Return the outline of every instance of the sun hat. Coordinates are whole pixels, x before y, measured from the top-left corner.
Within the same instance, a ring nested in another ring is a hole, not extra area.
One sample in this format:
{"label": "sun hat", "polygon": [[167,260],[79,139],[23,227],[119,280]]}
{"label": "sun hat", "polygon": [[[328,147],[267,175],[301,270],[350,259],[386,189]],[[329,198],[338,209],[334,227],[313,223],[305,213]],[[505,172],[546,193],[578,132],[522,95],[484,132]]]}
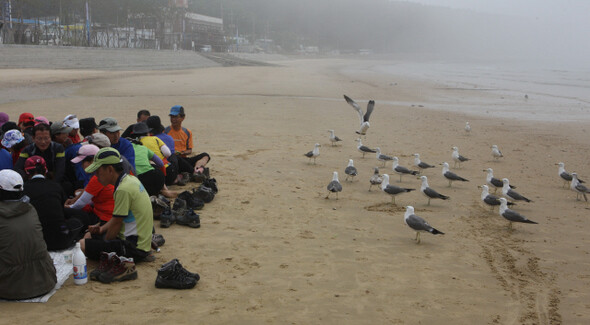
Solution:
{"label": "sun hat", "polygon": [[104,165],[113,165],[122,162],[120,154],[116,149],[110,147],[106,147],[101,149],[95,154],[93,163],[85,169],[85,173],[92,173],[96,171],[100,167]]}
{"label": "sun hat", "polygon": [[146,123],[142,122],[139,122],[133,125],[133,135],[141,135],[148,134],[152,129],[148,127]]}
{"label": "sun hat", "polygon": [[71,114],[66,116],[63,122],[64,125],[67,126],[71,127],[73,129],[79,129],[80,127],[79,120],[78,120],[76,115],[75,114]]}
{"label": "sun hat", "polygon": [[50,127],[51,131],[51,135],[54,135],[66,133],[70,133],[72,129],[72,127],[67,126],[63,124],[61,123],[63,122],[53,122]]}
{"label": "sun hat", "polygon": [[110,139],[105,135],[101,133],[95,133],[85,138],[88,142],[89,144],[93,144],[100,148],[110,147],[111,145]]}
{"label": "sun hat", "polygon": [[7,191],[16,192],[23,191],[23,180],[20,174],[13,170],[9,169],[0,170],[0,189]]}
{"label": "sun hat", "polygon": [[95,121],[94,117],[87,117],[89,118],[84,118],[79,120],[80,132],[83,135],[88,135],[92,133],[97,127],[96,121]]}
{"label": "sun hat", "polygon": [[0,126],[1,126],[7,122],[9,121],[9,116],[8,114],[4,112],[0,112]]}
{"label": "sun hat", "polygon": [[8,131],[4,134],[4,135],[1,141],[1,144],[6,148],[10,148],[24,140],[24,136],[20,130],[13,129]]}
{"label": "sun hat", "polygon": [[96,154],[100,149],[96,145],[92,144],[85,144],[87,145],[82,145],[78,150],[77,157],[71,159],[72,164],[76,164],[80,162],[89,156],[95,156]]}
{"label": "sun hat", "polygon": [[155,115],[154,116],[150,116],[145,122],[149,128],[151,128],[153,133],[156,134],[162,133],[164,129],[164,127],[161,123],[159,116]]}
{"label": "sun hat", "polygon": [[108,117],[100,121],[98,128],[100,130],[105,130],[109,132],[116,132],[122,130],[122,129],[118,124],[115,118]]}
{"label": "sun hat", "polygon": [[37,165],[41,165],[44,168],[45,174],[47,171],[46,163],[43,157],[36,155],[30,157],[26,159],[24,166],[24,169],[27,174],[31,173],[29,171],[36,168]]}
{"label": "sun hat", "polygon": [[172,116],[185,115],[183,106],[177,105],[176,105],[172,107],[171,108],[169,115],[170,116]]}

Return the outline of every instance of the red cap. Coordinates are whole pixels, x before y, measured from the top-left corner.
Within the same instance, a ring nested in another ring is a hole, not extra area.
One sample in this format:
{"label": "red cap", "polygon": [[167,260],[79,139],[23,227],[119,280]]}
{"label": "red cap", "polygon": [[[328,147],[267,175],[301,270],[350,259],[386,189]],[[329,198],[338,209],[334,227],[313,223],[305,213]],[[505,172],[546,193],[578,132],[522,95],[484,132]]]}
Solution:
{"label": "red cap", "polygon": [[34,124],[34,115],[30,113],[22,113],[19,117],[18,124],[30,122],[33,122]]}
{"label": "red cap", "polygon": [[39,156],[32,156],[28,158],[27,158],[25,162],[24,169],[28,174],[30,170],[35,169],[38,164],[42,165],[45,170],[46,173],[47,171],[46,163],[43,157]]}

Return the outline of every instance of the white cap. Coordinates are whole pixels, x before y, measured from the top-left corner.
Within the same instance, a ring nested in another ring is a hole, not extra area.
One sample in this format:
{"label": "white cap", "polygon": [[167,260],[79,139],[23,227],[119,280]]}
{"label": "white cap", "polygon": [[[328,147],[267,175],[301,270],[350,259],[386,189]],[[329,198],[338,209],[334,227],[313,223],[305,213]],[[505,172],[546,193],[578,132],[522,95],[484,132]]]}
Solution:
{"label": "white cap", "polygon": [[77,118],[78,117],[74,114],[71,114],[66,116],[63,122],[63,125],[74,129],[78,129],[80,128],[79,121]]}
{"label": "white cap", "polygon": [[9,169],[5,169],[0,171],[0,189],[13,192],[23,191],[23,180],[20,174],[13,170]]}

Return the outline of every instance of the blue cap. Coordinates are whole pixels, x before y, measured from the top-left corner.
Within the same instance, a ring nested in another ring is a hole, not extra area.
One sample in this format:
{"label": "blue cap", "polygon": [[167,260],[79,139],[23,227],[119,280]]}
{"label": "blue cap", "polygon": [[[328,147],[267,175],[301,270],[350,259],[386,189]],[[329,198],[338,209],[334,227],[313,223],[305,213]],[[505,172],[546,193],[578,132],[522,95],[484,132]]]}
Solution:
{"label": "blue cap", "polygon": [[185,115],[183,106],[178,105],[176,105],[172,107],[170,111],[169,116],[172,116]]}

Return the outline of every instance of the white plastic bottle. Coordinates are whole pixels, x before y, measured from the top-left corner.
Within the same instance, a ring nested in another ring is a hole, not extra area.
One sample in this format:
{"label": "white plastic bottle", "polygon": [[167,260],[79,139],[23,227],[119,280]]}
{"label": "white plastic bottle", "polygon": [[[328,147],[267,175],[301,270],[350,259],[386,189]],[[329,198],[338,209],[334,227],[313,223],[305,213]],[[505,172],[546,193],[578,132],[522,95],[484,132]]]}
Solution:
{"label": "white plastic bottle", "polygon": [[77,241],[74,251],[72,260],[73,264],[74,282],[75,284],[80,285],[86,284],[88,280],[87,271],[86,258],[80,247],[80,243]]}

